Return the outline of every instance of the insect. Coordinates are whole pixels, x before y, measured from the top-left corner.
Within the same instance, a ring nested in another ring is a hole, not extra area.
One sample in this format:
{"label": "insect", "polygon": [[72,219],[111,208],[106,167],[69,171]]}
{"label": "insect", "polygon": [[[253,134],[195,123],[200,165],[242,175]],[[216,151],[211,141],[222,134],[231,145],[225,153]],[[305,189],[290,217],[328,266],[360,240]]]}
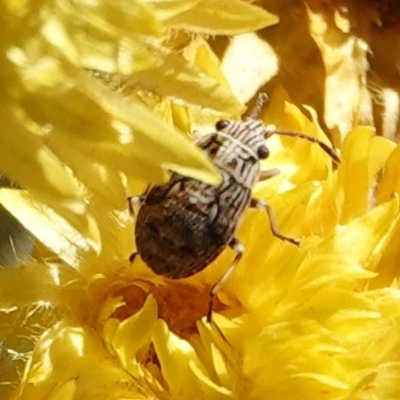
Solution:
{"label": "insect", "polygon": [[136,222],[136,240],[137,252],[130,257],[132,263],[138,253],[143,261],[157,274],[176,279],[188,277],[202,270],[214,260],[228,245],[236,254],[231,265],[223,276],[211,288],[207,321],[211,321],[213,298],[225,281],[231,276],[245,251],[244,247],[234,234],[243,213],[250,207],[265,210],[268,215],[272,234],[280,239],[298,245],[300,240],[283,235],[278,228],[272,210],[266,201],[252,198],[252,189],[258,181],[271,178],[280,172],[276,169],[261,172],[260,161],[270,156],[265,139],[275,134],[298,137],[317,144],[332,157],[335,162],[341,162],[333,149],[315,138],[293,131],[266,130],[262,122],[257,119],[267,99],[266,94],[261,94],[248,118],[243,122],[221,120],[216,123],[216,131],[200,137],[196,142],[197,146],[205,152],[219,170],[223,181],[218,185],[214,186],[174,173],[166,184],[151,187],[142,196],[131,198],[131,202],[140,204]]}

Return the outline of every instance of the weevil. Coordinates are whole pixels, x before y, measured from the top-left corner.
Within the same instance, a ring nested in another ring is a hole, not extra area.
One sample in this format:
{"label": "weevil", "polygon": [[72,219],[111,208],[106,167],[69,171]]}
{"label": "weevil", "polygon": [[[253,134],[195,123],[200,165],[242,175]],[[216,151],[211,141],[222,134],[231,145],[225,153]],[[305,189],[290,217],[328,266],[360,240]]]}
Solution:
{"label": "weevil", "polygon": [[317,139],[298,132],[279,130],[267,130],[261,121],[257,119],[267,99],[264,93],[258,97],[255,107],[244,122],[221,120],[216,123],[216,130],[197,139],[196,144],[211,160],[220,172],[222,180],[220,184],[214,186],[173,172],[167,184],[150,187],[143,195],[129,200],[140,205],[136,221],[136,241],[137,253],[132,254],[130,258],[132,263],[138,253],[147,266],[157,274],[174,279],[180,279],[193,275],[207,267],[228,245],[236,254],[232,263],[225,273],[211,288],[207,322],[211,321],[213,298],[223,284],[233,273],[245,250],[243,245],[234,234],[244,212],[250,207],[265,210],[269,218],[270,226],[273,236],[298,246],[300,240],[283,235],[278,228],[272,211],[267,201],[252,198],[252,190],[258,181],[268,179],[280,173],[277,169],[261,171],[260,160],[266,159],[270,155],[265,140],[274,134],[298,137],[318,144],[336,163],[341,162],[333,149]]}

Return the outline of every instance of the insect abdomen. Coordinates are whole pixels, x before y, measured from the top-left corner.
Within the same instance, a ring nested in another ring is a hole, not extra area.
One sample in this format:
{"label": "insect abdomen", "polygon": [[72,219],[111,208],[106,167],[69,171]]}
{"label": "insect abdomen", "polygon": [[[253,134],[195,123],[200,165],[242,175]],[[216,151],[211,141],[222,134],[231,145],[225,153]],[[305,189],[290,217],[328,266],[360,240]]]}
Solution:
{"label": "insect abdomen", "polygon": [[145,203],[139,211],[136,224],[136,243],[137,249],[142,259],[155,273],[176,279],[190,276],[203,269],[221,253],[229,240],[233,235],[240,217],[249,204],[251,192],[237,184],[226,175],[221,186],[211,186],[192,179],[180,177],[177,173],[170,182],[162,186],[155,187],[148,193]]}

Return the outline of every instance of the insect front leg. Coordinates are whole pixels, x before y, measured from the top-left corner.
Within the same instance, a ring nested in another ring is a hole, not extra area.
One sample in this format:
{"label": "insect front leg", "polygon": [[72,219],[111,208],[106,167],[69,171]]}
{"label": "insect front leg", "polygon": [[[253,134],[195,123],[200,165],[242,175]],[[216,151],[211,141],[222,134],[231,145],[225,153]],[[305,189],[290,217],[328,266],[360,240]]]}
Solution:
{"label": "insect front leg", "polygon": [[250,207],[265,210],[268,216],[270,223],[270,228],[274,236],[282,240],[298,245],[300,244],[300,240],[298,239],[289,237],[282,234],[278,227],[273,211],[269,204],[266,201],[258,199],[252,198],[250,203]]}
{"label": "insect front leg", "polygon": [[271,178],[276,176],[280,174],[280,170],[276,168],[272,169],[263,171],[260,172],[259,181],[263,181]]}
{"label": "insect front leg", "polygon": [[231,265],[221,278],[211,287],[210,294],[208,310],[207,315],[207,322],[211,324],[212,317],[213,301],[215,296],[218,292],[222,286],[230,277],[233,273],[237,266],[245,250],[243,244],[237,239],[234,236],[228,243],[232,250],[236,252],[236,255]]}

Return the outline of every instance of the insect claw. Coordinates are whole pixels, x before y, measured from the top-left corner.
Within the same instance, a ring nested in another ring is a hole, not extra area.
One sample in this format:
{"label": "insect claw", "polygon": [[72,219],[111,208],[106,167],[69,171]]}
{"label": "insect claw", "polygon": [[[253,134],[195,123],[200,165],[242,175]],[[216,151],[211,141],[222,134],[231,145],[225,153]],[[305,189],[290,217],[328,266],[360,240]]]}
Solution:
{"label": "insect claw", "polygon": [[297,246],[300,246],[301,242],[301,240],[295,238],[291,238],[285,237],[287,238],[283,239]]}
{"label": "insect claw", "polygon": [[301,242],[299,239],[286,236],[285,236],[279,232],[276,232],[276,228],[275,230],[272,230],[273,235],[283,241],[292,243],[293,244],[297,246],[299,246]]}

